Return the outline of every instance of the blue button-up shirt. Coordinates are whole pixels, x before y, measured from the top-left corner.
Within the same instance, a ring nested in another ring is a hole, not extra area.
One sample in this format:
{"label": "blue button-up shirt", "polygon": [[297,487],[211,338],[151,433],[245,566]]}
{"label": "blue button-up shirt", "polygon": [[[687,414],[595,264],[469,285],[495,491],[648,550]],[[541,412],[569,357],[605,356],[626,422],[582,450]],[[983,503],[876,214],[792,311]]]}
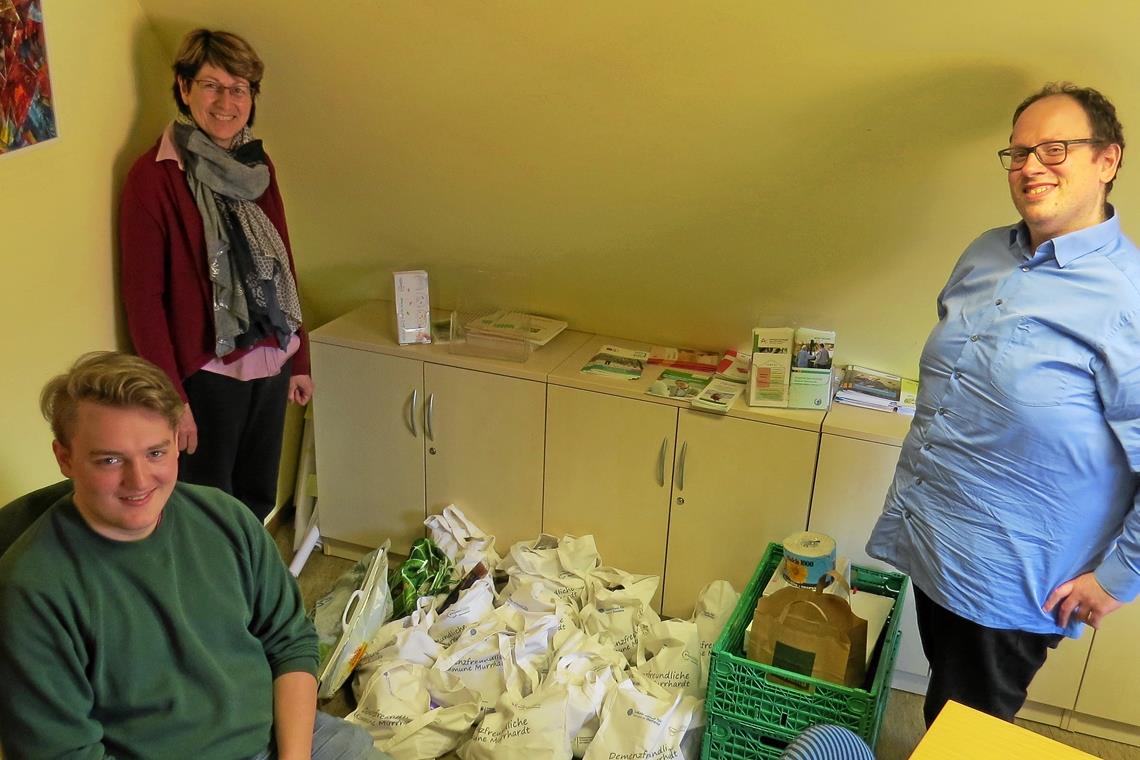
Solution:
{"label": "blue button-up shirt", "polygon": [[1025,224],[989,230],[967,248],[938,299],[938,322],[927,341],[920,362],[920,388],[914,422],[905,441],[884,509],[867,545],[867,553],[911,574],[914,584],[943,607],[987,627],[1078,636],[1083,625],[1073,618],[1066,629],[1041,609],[1052,589],[1090,569],[1110,596],[1129,602],[1140,592],[1140,508],[1137,503],[1140,462],[1140,250],[1121,233],[1115,212],[1106,222],[1054,239],[1031,251]]}

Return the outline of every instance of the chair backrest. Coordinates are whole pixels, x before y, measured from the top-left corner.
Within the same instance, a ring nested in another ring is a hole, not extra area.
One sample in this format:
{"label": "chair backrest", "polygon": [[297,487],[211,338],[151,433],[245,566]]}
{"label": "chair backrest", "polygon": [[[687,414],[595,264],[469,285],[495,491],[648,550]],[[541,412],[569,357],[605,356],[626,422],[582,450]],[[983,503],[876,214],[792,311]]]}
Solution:
{"label": "chair backrest", "polygon": [[0,510],[0,556],[53,504],[61,498],[73,492],[73,485],[70,478],[29,493],[11,502]]}

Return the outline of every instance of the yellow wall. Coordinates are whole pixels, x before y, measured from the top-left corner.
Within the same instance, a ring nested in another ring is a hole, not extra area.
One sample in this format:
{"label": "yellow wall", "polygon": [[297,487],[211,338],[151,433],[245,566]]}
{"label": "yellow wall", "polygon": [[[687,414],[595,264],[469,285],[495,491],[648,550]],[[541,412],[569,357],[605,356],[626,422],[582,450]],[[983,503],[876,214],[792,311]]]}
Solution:
{"label": "yellow wall", "polygon": [[118,347],[121,330],[117,314],[113,220],[118,187],[134,155],[142,151],[161,127],[164,110],[154,102],[166,79],[167,58],[136,0],[51,0],[43,6],[59,138],[0,157],[0,249],[4,272],[0,316],[3,333],[4,372],[0,384],[4,423],[0,441],[0,503],[60,478],[50,451],[50,432],[38,412],[38,392],[44,381],[83,351]]}
{"label": "yellow wall", "polygon": [[[410,266],[429,270],[436,304],[496,300],[568,318],[579,329],[713,347],[747,341],[754,323],[797,324],[838,329],[837,359],[911,373],[934,316],[934,297],[959,252],[983,229],[1016,220],[995,151],[1007,141],[1012,106],[1048,79],[1069,78],[1101,87],[1117,101],[1125,124],[1140,136],[1140,98],[1132,74],[1140,69],[1140,5],[1120,2],[1081,4],[1047,0],[1032,6],[986,2],[771,3],[754,0],[586,0],[572,3],[393,0],[320,4],[217,0],[141,0],[169,47],[196,22],[226,26],[248,33],[268,63],[258,128],[280,169],[309,318],[318,324],[366,299],[391,293],[391,271]],[[1128,159],[1116,192],[1127,230],[1140,222],[1140,181]]]}
{"label": "yellow wall", "polygon": [[[2,307],[19,370],[2,380],[10,431],[0,444],[0,490],[17,491],[50,478],[46,431],[33,410],[38,385],[80,350],[113,345],[119,332],[113,281],[113,207],[122,172],[172,112],[167,93],[169,54],[192,25],[230,28],[249,36],[268,63],[257,128],[280,171],[309,323],[317,325],[369,298],[389,296],[393,269],[427,268],[437,305],[498,302],[567,318],[578,329],[713,348],[745,342],[754,324],[797,324],[838,329],[837,359],[910,374],[934,317],[933,298],[962,248],[983,229],[1015,220],[995,152],[1007,140],[1011,107],[1046,80],[1066,78],[1099,86],[1117,102],[1125,125],[1140,139],[1140,97],[1131,75],[1140,69],[1140,4],[1043,1],[1032,8],[972,0],[942,5],[888,0],[873,3],[643,0],[559,2],[376,0],[318,3],[271,0],[52,0],[45,8],[62,137],[53,143],[0,160],[0,183],[18,189],[19,202],[0,205],[9,296]],[[1129,230],[1140,216],[1140,184],[1128,154],[1114,197]]]}

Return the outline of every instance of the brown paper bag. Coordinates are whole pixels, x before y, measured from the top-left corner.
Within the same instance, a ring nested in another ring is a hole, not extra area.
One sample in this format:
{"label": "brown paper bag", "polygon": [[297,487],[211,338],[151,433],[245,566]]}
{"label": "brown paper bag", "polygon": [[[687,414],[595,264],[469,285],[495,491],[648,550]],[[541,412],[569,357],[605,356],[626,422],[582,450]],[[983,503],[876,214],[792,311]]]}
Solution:
{"label": "brown paper bag", "polygon": [[866,654],[867,622],[853,614],[846,599],[833,594],[823,594],[823,580],[816,588],[808,589],[793,587],[784,588],[758,601],[745,653],[750,659],[804,675],[848,686],[861,686],[866,674]]}

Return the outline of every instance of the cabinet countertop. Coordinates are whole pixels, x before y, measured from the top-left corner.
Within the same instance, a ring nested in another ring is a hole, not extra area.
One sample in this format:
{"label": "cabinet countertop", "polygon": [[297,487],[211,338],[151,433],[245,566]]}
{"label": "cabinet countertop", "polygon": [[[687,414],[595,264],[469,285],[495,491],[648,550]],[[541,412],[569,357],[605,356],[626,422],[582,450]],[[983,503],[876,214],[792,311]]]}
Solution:
{"label": "cabinet countertop", "polygon": [[[627,348],[649,350],[650,344],[630,340],[593,335],[549,374],[548,384],[598,392],[687,409],[691,408],[688,401],[667,398],[647,394],[648,389],[666,367],[658,365],[647,365],[640,378],[633,380],[614,378],[580,372],[583,365],[605,345],[615,345]],[[754,407],[748,406],[746,397],[742,396],[725,416],[759,421],[819,433],[825,412],[815,410]],[[709,412],[710,417],[723,416]]]}
{"label": "cabinet countertop", "polygon": [[909,430],[912,417],[904,414],[884,412],[833,402],[822,426],[822,433],[896,446],[901,446]]}
{"label": "cabinet countertop", "polygon": [[[521,362],[452,353],[448,343],[401,345],[394,339],[396,334],[394,305],[390,302],[372,301],[312,331],[309,338],[314,342],[333,345],[512,377],[545,382],[549,373],[590,337],[587,333],[565,330],[546,345],[534,349],[527,361]],[[433,312],[433,317],[445,317],[447,312]]]}
{"label": "cabinet countertop", "polygon": [[[312,331],[310,338],[315,342],[541,382],[689,409],[689,402],[649,395],[645,392],[665,368],[650,364],[637,380],[616,379],[580,372],[581,368],[605,344],[648,350],[648,343],[565,330],[545,346],[536,348],[525,363],[453,353],[446,342],[421,345],[399,345],[395,339],[395,316],[393,303],[383,301],[372,301]],[[909,429],[911,418],[905,415],[887,413],[834,403],[827,412],[805,409],[750,407],[743,396],[725,416],[752,420],[895,446],[901,445]],[[434,312],[435,317],[445,317],[447,312]]]}

